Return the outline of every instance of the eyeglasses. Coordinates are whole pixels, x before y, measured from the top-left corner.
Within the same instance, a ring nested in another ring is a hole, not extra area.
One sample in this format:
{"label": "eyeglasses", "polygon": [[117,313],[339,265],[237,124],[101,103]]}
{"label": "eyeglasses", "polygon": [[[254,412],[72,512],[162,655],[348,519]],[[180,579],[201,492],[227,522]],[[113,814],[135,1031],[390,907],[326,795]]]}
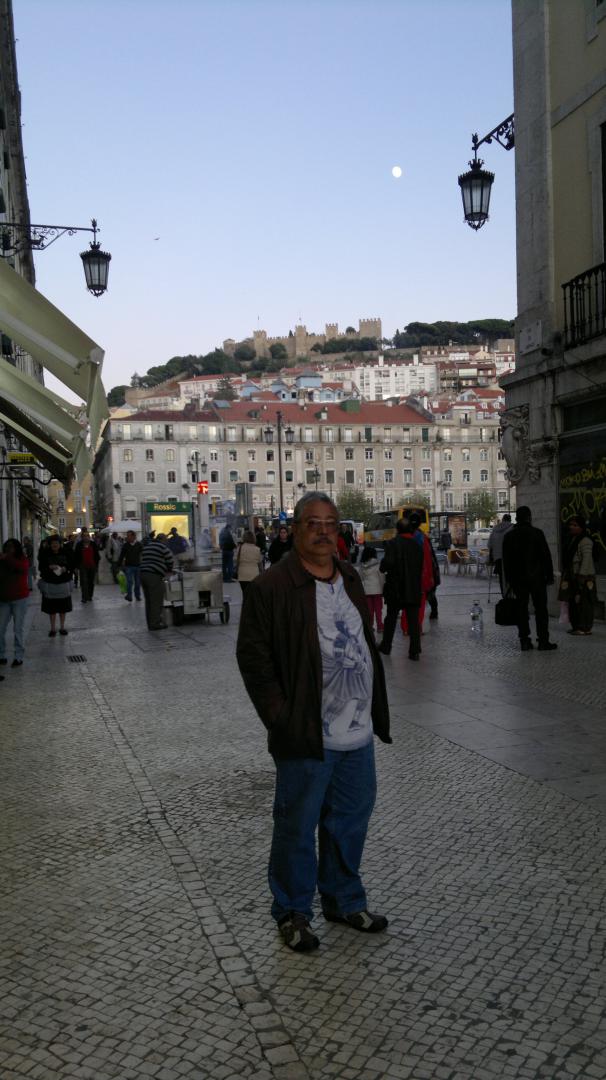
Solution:
{"label": "eyeglasses", "polygon": [[324,528],[327,532],[336,532],[338,528],[338,522],[334,519],[320,519],[311,517],[302,522],[303,525],[310,530],[317,531]]}

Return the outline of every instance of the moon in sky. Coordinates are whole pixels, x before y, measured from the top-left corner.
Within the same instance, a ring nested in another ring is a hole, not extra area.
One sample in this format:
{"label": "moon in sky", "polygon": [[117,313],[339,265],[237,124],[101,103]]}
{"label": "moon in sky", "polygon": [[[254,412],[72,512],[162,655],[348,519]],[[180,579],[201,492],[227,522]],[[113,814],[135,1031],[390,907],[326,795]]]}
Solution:
{"label": "moon in sky", "polygon": [[397,165],[393,167],[391,171],[394,178],[400,178],[402,175],[402,168]]}

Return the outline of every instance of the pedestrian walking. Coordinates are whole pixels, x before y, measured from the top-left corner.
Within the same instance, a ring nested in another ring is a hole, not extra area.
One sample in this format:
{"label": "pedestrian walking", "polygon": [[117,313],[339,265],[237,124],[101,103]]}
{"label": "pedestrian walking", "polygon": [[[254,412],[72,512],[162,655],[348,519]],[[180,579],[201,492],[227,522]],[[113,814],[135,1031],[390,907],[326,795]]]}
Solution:
{"label": "pedestrian walking", "polygon": [[56,618],[59,614],[60,625],[59,634],[65,637],[68,633],[65,624],[65,615],[72,611],[72,559],[62,543],[60,536],[55,534],[50,538],[47,546],[41,547],[39,559],[39,578],[38,587],[42,595],[41,611],[50,616],[50,626],[49,637],[54,638],[56,634]]}
{"label": "pedestrian walking", "polygon": [[127,585],[125,600],[132,602],[134,590],[135,601],[141,601],[141,561],[144,549],[142,543],[137,540],[136,534],[133,530],[129,530],[119,558],[119,568],[124,568]]}
{"label": "pedestrian walking", "polygon": [[117,579],[119,563],[122,547],[122,543],[117,532],[113,532],[106,546],[106,557],[110,565],[111,572],[114,583],[117,584]]}
{"label": "pedestrian walking", "polygon": [[223,582],[231,582],[233,578],[233,563],[236,544],[231,531],[231,527],[227,523],[219,533],[219,545],[222,556],[222,574]]}
{"label": "pedestrian walking", "polygon": [[141,584],[145,600],[145,611],[148,630],[159,630],[167,627],[163,617],[164,597],[164,576],[173,569],[174,563],[173,556],[166,542],[166,537],[165,533],[159,533],[154,540],[150,540],[143,549],[140,562]]}
{"label": "pedestrian walking", "polygon": [[378,650],[385,655],[390,655],[399,611],[406,613],[409,638],[409,660],[418,661],[421,651],[419,613],[423,594],[422,583],[424,563],[424,545],[416,535],[420,521],[418,515],[412,514],[409,519],[404,517],[399,519],[396,526],[397,536],[386,544],[381,568],[386,574],[386,581],[384,593],[387,609],[382,642]]}
{"label": "pedestrian walking", "polygon": [[269,561],[272,566],[279,562],[286,555],[290,552],[293,542],[293,538],[289,533],[286,525],[280,525],[277,536],[273,539],[269,547],[268,554]]}
{"label": "pedestrian walking", "polygon": [[380,564],[376,549],[366,541],[362,551],[360,562],[357,568],[364,590],[369,611],[371,628],[374,624],[377,633],[383,633],[383,590],[386,578],[380,569]]}
{"label": "pedestrian walking", "polygon": [[14,656],[12,667],[16,668],[22,666],[25,652],[24,628],[28,596],[30,591],[28,578],[30,570],[29,560],[19,540],[11,538],[4,543],[0,557],[0,665],[7,665],[6,644],[6,635],[11,618],[13,622]]}
{"label": "pedestrian walking", "polygon": [[571,629],[567,632],[575,636],[589,636],[592,632],[596,594],[595,567],[593,557],[593,542],[588,532],[585,520],[579,516],[570,517],[567,525],[568,535],[563,551],[563,568],[558,599],[567,601],[569,618]]}
{"label": "pedestrian walking", "polygon": [[[268,732],[269,750],[277,767],[269,880],[273,898],[272,913],[287,946],[300,952],[316,949],[320,942],[311,929],[313,897],[318,887],[324,917],[363,933],[376,933],[387,928],[387,918],[369,912],[359,869],[376,792],[373,733],[389,744],[389,714],[383,669],[373,637],[363,587],[352,564],[335,559],[338,511],[327,494],[312,492],[303,496],[294,508],[294,549],[249,585],[244,601],[237,646],[237,659],[247,691]],[[318,830],[318,856],[314,836]]]}
{"label": "pedestrian walking", "polygon": [[100,557],[98,549],[92,540],[87,530],[82,530],[81,539],[75,544],[73,560],[74,569],[79,575],[81,594],[81,600],[83,604],[93,600],[94,591]]}
{"label": "pedestrian walking", "polygon": [[263,569],[263,555],[256,543],[254,535],[251,530],[246,530],[243,534],[241,542],[238,546],[236,560],[236,575],[241,587],[243,595],[251,581],[255,579]]}
{"label": "pedestrian walking", "polygon": [[502,554],[504,537],[513,527],[511,519],[511,515],[508,513],[503,515],[501,522],[496,524],[493,528],[489,536],[488,547],[489,554],[488,559],[489,566],[494,568],[494,573],[498,576],[500,586],[501,594],[504,597],[506,593],[506,585],[503,570],[503,565]]}
{"label": "pedestrian walking", "polygon": [[528,651],[534,648],[530,634],[528,606],[530,598],[534,606],[538,649],[542,651],[557,650],[557,643],[550,642],[547,603],[547,585],[553,584],[553,568],[550,550],[543,532],[532,525],[532,513],[528,506],[517,507],[515,526],[504,535],[502,555],[505,580],[515,594],[517,602],[517,624],[521,650]]}

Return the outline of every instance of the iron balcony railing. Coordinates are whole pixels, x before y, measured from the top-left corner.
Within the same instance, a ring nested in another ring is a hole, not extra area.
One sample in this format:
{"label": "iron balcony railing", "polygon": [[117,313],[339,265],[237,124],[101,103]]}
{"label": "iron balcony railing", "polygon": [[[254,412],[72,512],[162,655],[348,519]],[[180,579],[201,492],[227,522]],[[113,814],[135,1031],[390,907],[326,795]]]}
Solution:
{"label": "iron balcony railing", "polygon": [[581,273],[563,285],[565,321],[564,327],[565,347],[571,348],[606,334],[606,263],[602,263]]}

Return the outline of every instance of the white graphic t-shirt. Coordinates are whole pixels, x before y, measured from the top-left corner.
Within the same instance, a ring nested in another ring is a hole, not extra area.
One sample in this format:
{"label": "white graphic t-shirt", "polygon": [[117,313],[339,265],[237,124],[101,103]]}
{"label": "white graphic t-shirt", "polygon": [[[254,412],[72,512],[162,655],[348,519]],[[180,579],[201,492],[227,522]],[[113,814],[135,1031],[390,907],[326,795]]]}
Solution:
{"label": "white graphic t-shirt", "polygon": [[364,746],[372,740],[371,704],[372,700],[373,669],[372,660],[365,638],[360,614],[347,595],[341,575],[333,584],[316,582],[316,602],[318,629],[323,671],[322,716],[324,748],[334,750],[352,750]]}

